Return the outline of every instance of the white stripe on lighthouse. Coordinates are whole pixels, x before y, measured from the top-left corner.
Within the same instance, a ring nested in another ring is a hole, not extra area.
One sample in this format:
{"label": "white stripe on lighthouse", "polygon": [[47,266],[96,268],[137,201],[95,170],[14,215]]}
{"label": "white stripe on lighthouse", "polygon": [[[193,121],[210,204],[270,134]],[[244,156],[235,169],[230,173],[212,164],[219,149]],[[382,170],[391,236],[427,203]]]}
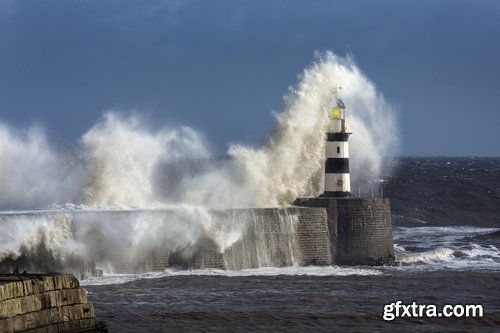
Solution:
{"label": "white stripe on lighthouse", "polygon": [[350,176],[347,172],[342,174],[325,174],[325,191],[330,192],[350,192]]}
{"label": "white stripe on lighthouse", "polygon": [[326,144],[326,158],[349,158],[348,142],[331,141],[327,141]]}

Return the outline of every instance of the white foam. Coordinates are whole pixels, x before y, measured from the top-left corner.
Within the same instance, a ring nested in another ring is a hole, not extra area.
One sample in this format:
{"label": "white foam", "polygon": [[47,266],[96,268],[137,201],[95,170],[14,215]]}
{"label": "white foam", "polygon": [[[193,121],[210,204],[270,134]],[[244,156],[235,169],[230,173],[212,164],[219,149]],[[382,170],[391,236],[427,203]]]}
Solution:
{"label": "white foam", "polygon": [[437,227],[426,226],[424,227],[394,227],[394,238],[395,242],[402,240],[415,240],[424,245],[427,244],[449,244],[457,240],[463,239],[467,237],[471,237],[479,235],[488,234],[493,232],[500,231],[500,228],[484,228],[465,226],[455,226]]}
{"label": "white foam", "polygon": [[476,244],[472,243],[470,247],[470,249],[463,249],[460,251],[468,257],[466,258],[477,259],[500,259],[500,250],[494,246],[493,245],[487,246],[483,246]]}
{"label": "white foam", "polygon": [[[48,269],[74,272],[85,271],[91,262],[107,267],[141,267],[153,252],[169,254],[174,252],[189,257],[198,247],[198,241],[208,238],[222,251],[240,238],[245,219],[231,220],[231,216],[224,218],[215,218],[213,213],[202,207],[193,207],[185,205],[178,205],[162,210],[105,210],[29,211],[21,213],[0,213],[0,228],[9,232],[0,232],[0,261],[8,258],[15,259],[20,257],[29,262],[25,268],[34,272]],[[53,267],[47,267],[51,262]]]}
{"label": "white foam", "polygon": [[407,253],[406,249],[402,246],[396,243],[394,245],[394,250],[396,257],[401,256],[406,253]]}
{"label": "white foam", "polygon": [[420,262],[421,263],[428,263],[434,261],[448,261],[452,259],[454,251],[448,248],[438,248],[433,250],[422,252],[404,255],[396,259],[398,262],[403,264],[416,263]]}
{"label": "white foam", "polygon": [[[482,228],[467,226],[447,226],[445,227],[398,227],[394,228],[394,232],[396,260],[400,265],[394,269],[414,271],[455,270],[491,270],[496,271],[500,270],[500,251],[493,245],[483,245],[475,243],[473,236],[484,235],[499,231],[499,228]],[[416,248],[425,250],[417,252],[410,250]]]}
{"label": "white foam", "polygon": [[81,281],[81,285],[96,285],[121,284],[141,279],[152,279],[173,277],[182,276],[221,276],[236,277],[259,276],[277,276],[281,275],[294,276],[299,276],[303,275],[310,276],[340,276],[363,275],[380,275],[384,274],[381,270],[373,268],[345,267],[331,266],[311,266],[303,267],[291,266],[289,267],[266,267],[254,269],[232,270],[205,269],[193,270],[180,270],[168,269],[163,272],[156,272],[141,274],[108,274],[99,278],[93,278]]}
{"label": "white foam", "polygon": [[427,251],[413,253],[404,250],[399,252],[396,256],[396,261],[399,266],[394,267],[393,269],[409,271],[425,271],[448,270],[475,270],[500,271],[500,251],[494,246],[483,246],[473,243],[465,245],[456,246],[452,248],[438,248]]}
{"label": "white foam", "polygon": [[106,285],[123,284],[129,282],[135,281],[148,276],[152,276],[159,275],[159,274],[150,273],[145,274],[106,274],[102,277],[92,277],[85,279],[80,280],[80,286],[93,285]]}

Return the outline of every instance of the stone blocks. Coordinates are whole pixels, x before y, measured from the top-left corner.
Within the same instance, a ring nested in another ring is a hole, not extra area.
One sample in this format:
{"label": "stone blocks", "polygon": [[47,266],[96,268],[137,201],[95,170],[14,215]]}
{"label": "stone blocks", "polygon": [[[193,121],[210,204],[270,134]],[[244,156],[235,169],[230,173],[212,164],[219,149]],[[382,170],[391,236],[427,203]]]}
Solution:
{"label": "stone blocks", "polygon": [[38,274],[34,275],[28,274],[7,274],[0,276],[0,333],[23,332],[96,332],[96,324],[92,304],[87,303],[86,290],[79,288],[79,281],[73,275],[53,274]]}
{"label": "stone blocks", "polygon": [[[216,248],[213,243],[208,242],[197,251],[192,258],[180,263],[183,268],[195,269],[210,268],[235,270],[262,267],[270,267],[316,265],[329,265],[332,261],[330,249],[330,237],[327,224],[327,217],[325,209],[319,208],[297,207],[288,207],[284,208],[268,208],[236,209],[214,212],[215,217],[223,219],[228,218],[242,226],[242,234],[240,239],[230,246],[222,251]],[[153,269],[158,268],[162,270],[169,266],[165,262],[172,262],[159,254],[154,254],[151,261]]]}

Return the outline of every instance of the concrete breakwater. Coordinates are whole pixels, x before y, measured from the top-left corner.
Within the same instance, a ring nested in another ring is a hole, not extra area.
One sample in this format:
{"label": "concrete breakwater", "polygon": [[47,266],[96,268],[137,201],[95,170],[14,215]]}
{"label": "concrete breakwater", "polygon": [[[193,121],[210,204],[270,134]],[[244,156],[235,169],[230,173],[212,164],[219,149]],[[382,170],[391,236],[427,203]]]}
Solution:
{"label": "concrete breakwater", "polygon": [[192,257],[188,258],[169,257],[153,254],[151,270],[160,271],[170,266],[178,266],[191,269],[210,268],[239,270],[248,268],[317,265],[328,265],[332,263],[330,237],[328,229],[326,210],[319,208],[289,207],[291,208],[269,208],[237,209],[215,212],[216,218],[243,222],[244,229],[241,238],[232,245],[223,251],[218,251],[212,242],[208,241],[201,246]]}
{"label": "concrete breakwater", "polygon": [[239,269],[265,267],[320,265],[392,265],[395,259],[393,243],[391,213],[389,200],[382,198],[299,198],[294,202],[298,207],[233,210],[218,212],[220,219],[229,216],[235,220],[248,219],[242,238],[224,251],[217,251],[208,241],[192,257],[185,259],[153,254],[148,268],[153,271],[160,271],[170,266],[179,266],[192,269],[206,268],[229,269]]}
{"label": "concrete breakwater", "polygon": [[0,333],[27,332],[42,332],[46,333],[57,332],[96,332],[96,322],[94,316],[93,306],[87,302],[86,290],[80,288],[78,280],[73,275],[59,274],[2,274],[0,278]]}

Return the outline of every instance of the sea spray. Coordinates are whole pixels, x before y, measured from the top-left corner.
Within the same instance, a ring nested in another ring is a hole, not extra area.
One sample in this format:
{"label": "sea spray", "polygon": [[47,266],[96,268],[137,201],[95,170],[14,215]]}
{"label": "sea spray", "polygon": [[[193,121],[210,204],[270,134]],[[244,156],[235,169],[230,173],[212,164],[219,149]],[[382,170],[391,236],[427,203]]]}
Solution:
{"label": "sea spray", "polygon": [[[351,58],[341,58],[330,52],[317,53],[315,62],[300,75],[298,84],[284,98],[284,110],[275,114],[276,127],[264,146],[252,147],[235,144],[230,146],[226,158],[213,158],[199,133],[190,127],[150,129],[138,115],[126,115],[110,110],[82,137],[77,148],[70,153],[55,149],[40,130],[35,127],[22,136],[6,126],[0,127],[1,181],[0,207],[10,209],[48,207],[65,207],[50,218],[44,211],[26,216],[6,215],[1,218],[2,238],[8,237],[13,228],[18,236],[0,242],[0,253],[3,263],[30,263],[26,267],[45,269],[38,262],[48,263],[55,269],[81,265],[81,261],[91,260],[101,266],[113,269],[122,265],[139,265],[151,252],[176,253],[186,256],[194,254],[201,242],[208,239],[213,242],[216,251],[222,252],[242,237],[246,223],[258,223],[250,217],[229,223],[215,219],[209,210],[239,207],[267,207],[289,205],[296,197],[317,195],[323,191],[324,134],[329,128],[328,111],[333,103],[333,91],[342,87],[341,96],[346,104],[348,130],[354,133],[351,138],[351,175],[354,189],[370,187],[369,181],[380,178],[384,160],[397,146],[397,132],[394,112],[374,86],[359,70]],[[273,261],[263,253],[259,255],[262,266]],[[293,241],[290,245],[290,263],[294,263]]]}
{"label": "sea spray", "polygon": [[365,192],[369,189],[376,188],[380,184],[373,181],[381,178],[384,158],[393,153],[397,145],[398,135],[394,110],[376,90],[374,85],[360,72],[351,58],[340,58],[329,52],[316,54],[316,62],[300,76],[298,85],[285,96],[284,111],[275,114],[276,124],[274,132],[264,145],[258,148],[235,144],[229,147],[227,159],[221,160],[211,158],[200,134],[188,127],[154,132],[146,127],[138,116],[124,117],[114,113],[108,113],[81,139],[92,173],[92,183],[85,191],[85,203],[93,207],[108,206],[131,207],[159,207],[163,205],[183,203],[191,205],[222,209],[236,207],[271,207],[289,204],[296,198],[302,196],[316,196],[323,191],[324,133],[329,130],[328,112],[333,102],[333,91],[342,86],[341,94],[348,107],[347,114],[348,130],[354,133],[351,138],[351,162],[352,188]]}
{"label": "sea spray", "polygon": [[299,222],[299,218],[297,213],[291,213],[284,209],[270,210],[264,213],[261,209],[260,213],[253,209],[246,210],[232,210],[225,214],[226,218],[230,218],[238,223],[243,222],[245,237],[223,252],[222,258],[227,269],[235,270],[262,267],[299,266],[301,263],[301,252],[299,248],[299,243],[297,235],[297,226]]}
{"label": "sea spray", "polygon": [[373,190],[377,193],[387,157],[394,153],[397,148],[398,136],[395,111],[377,91],[373,83],[363,76],[351,58],[341,58],[330,52],[316,54],[316,62],[300,76],[298,85],[284,97],[285,102],[284,111],[274,114],[277,122],[273,133],[264,145],[258,148],[235,144],[230,146],[228,152],[229,159],[220,164],[218,168],[209,168],[206,172],[184,179],[185,202],[196,205],[206,205],[219,208],[242,207],[269,207],[287,205],[300,196],[316,196],[323,192],[324,134],[329,128],[328,112],[332,106],[334,91],[342,86],[341,94],[348,107],[347,116],[348,130],[354,133],[351,139],[351,171],[352,187],[362,193]]}
{"label": "sea spray", "polygon": [[374,84],[362,75],[351,58],[341,58],[330,52],[317,54],[315,63],[302,74],[296,88],[290,88],[290,93],[285,96],[285,108],[283,112],[276,114],[277,124],[274,133],[263,147],[257,148],[234,145],[230,147],[229,154],[237,161],[239,175],[248,188],[253,188],[255,206],[269,206],[282,205],[292,202],[295,198],[305,196],[316,196],[323,191],[324,135],[329,128],[328,112],[333,104],[333,92],[342,86],[341,96],[347,107],[347,116],[348,131],[354,133],[351,138],[351,170],[352,188],[366,190],[374,185],[368,181],[377,179],[381,176],[384,158],[391,154],[397,146],[398,135],[394,110],[376,90]]}
{"label": "sea spray", "polygon": [[85,163],[73,152],[51,145],[42,128],[35,125],[25,129],[15,129],[0,123],[0,209],[31,209],[56,203],[79,202],[81,198],[81,192],[90,177],[85,167]]}
{"label": "sea spray", "polygon": [[162,202],[161,191],[182,190],[166,188],[162,189],[157,188],[158,169],[165,165],[172,166],[173,162],[188,158],[207,158],[209,154],[203,144],[199,134],[187,126],[172,130],[165,129],[155,132],[148,130],[137,114],[127,118],[121,117],[116,113],[109,112],[81,138],[81,142],[84,148],[85,155],[93,175],[91,184],[85,190],[85,203],[92,207],[112,206],[141,208],[148,207],[158,207],[170,202]]}
{"label": "sea spray", "polygon": [[84,267],[94,267],[107,268],[108,272],[117,272],[125,268],[129,272],[144,270],[144,264],[152,253],[173,254],[186,260],[193,256],[201,242],[212,251],[223,252],[241,237],[245,229],[244,221],[229,221],[215,218],[212,212],[200,207],[180,205],[174,207],[157,210],[96,210],[12,212],[0,214],[0,229],[10,231],[0,233],[0,271],[7,271],[19,267],[35,272],[40,271],[70,271],[81,274]]}
{"label": "sea spray", "polygon": [[137,114],[127,116],[110,110],[81,138],[79,146],[71,154],[63,153],[52,147],[42,131],[35,127],[22,136],[5,126],[0,126],[1,183],[0,208],[35,208],[72,203],[92,208],[159,208],[175,204],[185,204],[210,208],[263,207],[287,205],[299,196],[316,196],[322,192],[324,155],[324,133],[329,129],[328,111],[333,103],[333,91],[341,87],[341,95],[347,106],[348,131],[354,132],[351,138],[351,168],[352,188],[371,187],[368,181],[380,178],[385,158],[395,151],[398,136],[394,111],[376,90],[374,85],[359,70],[351,58],[341,58],[330,52],[316,54],[316,61],[300,75],[298,84],[284,97],[285,103],[283,111],[276,114],[276,125],[272,135],[262,147],[252,147],[236,144],[230,146],[225,159],[214,159],[200,134],[190,127],[150,129]]}

